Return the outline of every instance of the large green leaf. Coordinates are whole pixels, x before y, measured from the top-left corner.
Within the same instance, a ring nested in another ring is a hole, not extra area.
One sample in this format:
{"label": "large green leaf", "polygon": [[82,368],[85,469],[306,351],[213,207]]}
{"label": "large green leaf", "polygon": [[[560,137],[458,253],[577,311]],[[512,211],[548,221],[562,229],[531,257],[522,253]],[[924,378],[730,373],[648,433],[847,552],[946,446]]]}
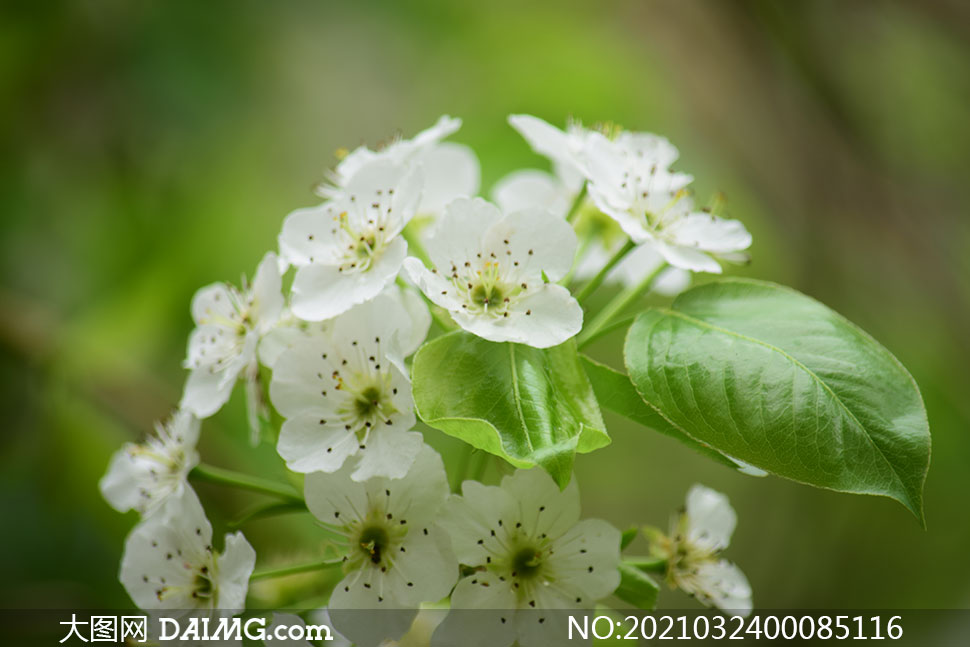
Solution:
{"label": "large green leaf", "polygon": [[542,466],[562,488],[569,482],[575,453],[592,451],[609,443],[596,399],[572,341],[553,348],[539,349],[517,344],[490,342],[464,332],[453,332],[426,343],[415,355],[412,368],[412,386],[417,414],[427,424],[483,450],[501,457],[517,467]]}
{"label": "large green leaf", "polygon": [[817,301],[788,288],[758,281],[731,279],[700,286],[681,294],[668,309],[644,311],[630,328],[625,345],[625,360],[630,378],[643,398],[679,429],[699,441],[774,474],[819,487],[848,492],[894,497],[922,520],[922,487],[929,464],[930,438],[924,406],[914,380],[895,357],[863,331]]}
{"label": "large green leaf", "polygon": [[651,429],[672,437],[694,450],[724,465],[738,469],[738,464],[709,446],[697,441],[672,424],[655,409],[644,402],[627,376],[586,356],[582,356],[582,362],[591,383],[600,406]]}

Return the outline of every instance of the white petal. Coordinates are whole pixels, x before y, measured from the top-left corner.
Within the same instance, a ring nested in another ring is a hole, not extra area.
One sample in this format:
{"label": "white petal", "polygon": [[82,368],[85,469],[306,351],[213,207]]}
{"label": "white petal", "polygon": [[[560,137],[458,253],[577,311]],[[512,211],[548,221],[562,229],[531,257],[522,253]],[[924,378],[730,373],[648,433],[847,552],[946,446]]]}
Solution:
{"label": "white petal", "polygon": [[215,323],[222,324],[231,320],[238,315],[235,306],[235,301],[230,288],[224,283],[214,283],[199,289],[194,295],[191,304],[191,311],[193,319],[197,324]]}
{"label": "white petal", "polygon": [[133,509],[140,509],[143,503],[143,499],[137,485],[144,479],[144,471],[132,455],[133,445],[128,443],[112,455],[107,471],[99,482],[99,487],[102,495],[113,508],[121,513]]}
{"label": "white petal", "polygon": [[356,468],[350,477],[356,481],[363,481],[377,477],[396,479],[404,477],[412,466],[423,445],[423,438],[420,433],[402,430],[411,428],[415,422],[413,412],[400,428],[380,427],[372,430],[367,440],[365,447],[357,452],[360,457]]}
{"label": "white petal", "polygon": [[[416,609],[400,604],[393,597],[385,596],[376,576],[379,572],[373,568],[365,571],[353,571],[337,584],[330,598],[330,616],[333,622],[333,627],[356,645],[363,647],[375,647],[385,644],[384,640],[398,640],[408,631],[417,613]],[[378,610],[377,614],[370,610]]]}
{"label": "white petal", "polygon": [[346,466],[341,470],[334,473],[313,472],[307,474],[304,483],[304,494],[308,509],[316,518],[325,523],[338,525],[366,514],[367,506],[367,492],[363,484],[353,481],[349,477],[350,468]]}
{"label": "white petal", "polygon": [[281,355],[288,349],[304,342],[309,338],[318,335],[328,335],[329,322],[310,324],[300,321],[292,321],[278,324],[265,333],[260,341],[258,351],[260,363],[268,367],[273,368]]}
{"label": "white petal", "polygon": [[476,316],[459,311],[451,313],[456,322],[470,332],[490,341],[522,343],[537,348],[546,348],[560,344],[575,335],[581,330],[583,314],[581,307],[564,287],[550,283],[512,304],[508,317]]}
{"label": "white petal", "polygon": [[427,535],[414,529],[408,535],[403,545],[404,553],[396,560],[386,574],[385,581],[385,591],[402,604],[415,607],[425,602],[437,602],[448,595],[458,578],[458,562],[451,549],[448,537],[440,528],[432,527]]}
{"label": "white petal", "polygon": [[362,303],[376,296],[396,277],[407,253],[407,246],[403,239],[397,238],[390,242],[378,259],[365,271],[341,272],[337,266],[314,264],[298,268],[292,287],[292,311],[299,317],[313,322],[331,318],[345,312],[355,305]]}
{"label": "white petal", "polygon": [[630,213],[629,207],[617,207],[610,202],[607,195],[596,185],[589,184],[589,196],[597,208],[616,222],[620,228],[633,242],[640,244],[653,238],[653,234],[645,227],[643,218]]}
{"label": "white petal", "polygon": [[164,425],[158,425],[156,435],[148,439],[144,445],[128,443],[113,455],[106,473],[99,483],[102,494],[111,506],[123,513],[134,508],[144,516],[154,513],[169,496],[180,496],[188,473],[198,462],[198,455],[195,448],[199,432],[199,420],[189,412],[180,410]]}
{"label": "white petal", "polygon": [[434,273],[425,267],[419,259],[410,257],[404,260],[403,267],[408,276],[431,301],[437,305],[450,311],[459,311],[463,302],[457,296],[453,284],[446,280],[438,273]]}
{"label": "white petal", "polygon": [[224,552],[217,557],[217,587],[218,597],[216,601],[216,608],[241,611],[245,606],[245,600],[248,589],[249,580],[254,568],[256,556],[255,551],[245,538],[242,533],[238,532],[226,535]]}
{"label": "white petal", "polygon": [[752,590],[743,572],[735,565],[725,560],[720,560],[716,562],[707,562],[700,565],[696,574],[696,578],[699,583],[699,590],[694,592],[698,599],[705,604],[714,606],[735,615],[748,616],[752,610]]}
{"label": "white petal", "polygon": [[514,619],[517,603],[515,594],[508,582],[501,582],[496,575],[488,572],[481,572],[460,580],[451,596],[451,611],[434,632],[431,643],[435,647],[506,647],[514,642],[516,638]]}
{"label": "white petal", "polygon": [[489,228],[480,244],[483,253],[496,255],[499,263],[517,262],[516,270],[519,275],[532,280],[539,279],[543,271],[551,282],[557,281],[567,273],[573,264],[577,243],[576,235],[571,225],[562,218],[540,209],[531,209],[511,213]]}
{"label": "white petal", "polygon": [[190,372],[185,384],[183,394],[179,406],[193,413],[200,418],[206,418],[214,414],[228,401],[238,375],[239,369],[227,371],[213,371],[206,367],[201,367]]}
{"label": "white petal", "polygon": [[421,165],[425,181],[424,188],[417,213],[440,215],[452,200],[461,197],[472,197],[478,193],[481,173],[478,160],[474,152],[468,146],[449,142],[436,145],[427,149],[416,157],[416,162]]}
{"label": "white petal", "polygon": [[388,228],[397,232],[414,216],[420,200],[423,186],[424,175],[421,167],[396,164],[384,160],[380,160],[363,166],[346,185],[345,194],[357,207],[349,212],[351,217],[365,213],[375,204],[379,205],[377,209],[382,212],[386,212],[389,219]]}
{"label": "white petal", "polygon": [[[333,320],[331,336],[335,346],[346,348],[359,344],[367,347],[367,355],[376,354],[402,360],[405,355],[404,346],[413,344],[414,334],[410,312],[406,309],[401,291],[398,286],[391,284],[381,293],[372,299],[357,306]],[[425,305],[423,315],[428,321],[417,321],[418,330],[423,326],[425,336],[430,322],[430,316]],[[420,320],[422,313],[417,309],[424,305],[419,296],[417,306],[411,304]]]}
{"label": "white petal", "polygon": [[628,209],[632,204],[633,194],[629,185],[624,185],[624,174],[629,171],[627,158],[620,147],[599,133],[590,133],[583,151],[584,164],[588,174],[590,195],[599,198],[596,202],[600,209],[606,211],[604,207],[622,210]]}
{"label": "white petal", "polygon": [[626,149],[636,158],[649,165],[655,165],[660,168],[668,168],[679,156],[679,151],[668,139],[651,133],[623,131],[616,139],[617,144]]}
{"label": "white petal", "polygon": [[[388,497],[388,510],[394,514],[396,519],[426,526],[434,522],[448,495],[448,487],[447,478],[443,462],[439,454],[429,446],[423,445],[406,477],[398,479],[380,479],[380,482],[372,482],[367,485],[376,495],[381,495],[390,490]],[[416,532],[417,528],[409,525]]]}
{"label": "white petal", "polygon": [[283,352],[276,361],[270,386],[270,398],[275,408],[285,417],[314,412],[324,417],[334,415],[337,400],[331,390],[334,383],[332,377],[340,362],[332,347],[329,337],[319,332],[311,336],[301,339],[291,348]]}
{"label": "white petal", "polygon": [[410,532],[418,532],[431,527],[448,493],[447,480],[440,456],[428,446],[423,446],[408,473],[401,479],[375,478],[363,483],[348,478],[351,468],[346,466],[334,474],[312,473],[306,477],[305,492],[308,508],[319,519],[327,523],[334,523],[357,518],[362,514],[366,514],[368,497],[386,502],[386,509],[393,514],[397,522],[404,521]]}
{"label": "white petal", "polygon": [[580,507],[578,487],[574,478],[563,491],[545,471],[539,468],[534,468],[529,470],[517,470],[511,475],[503,477],[501,488],[511,495],[518,503],[523,530],[528,536],[537,536],[546,534],[554,539],[576,524],[580,515]]}
{"label": "white petal", "polygon": [[453,201],[447,207],[443,217],[430,235],[427,245],[427,251],[433,264],[441,273],[449,270],[452,262],[461,263],[468,259],[473,259],[480,250],[481,243],[489,227],[501,220],[502,214],[497,207],[480,198],[468,199],[461,198]]}
{"label": "white petal", "polygon": [[492,531],[498,528],[498,519],[518,521],[518,505],[509,493],[499,487],[484,485],[476,481],[464,481],[462,488],[462,497],[452,496],[446,501],[439,523],[451,535],[453,548],[460,562],[472,566],[485,565],[491,544],[497,541],[492,539]]}
{"label": "white petal", "polygon": [[492,195],[495,202],[505,214],[532,208],[540,208],[564,219],[571,204],[571,197],[567,188],[555,177],[543,171],[528,169],[514,172],[501,179],[493,188]]}
{"label": "white petal", "polygon": [[[187,486],[178,497],[170,497],[159,511],[136,526],[126,540],[120,570],[119,579],[137,606],[142,609],[186,609],[200,605],[191,596],[191,587],[196,575],[195,568],[211,559],[205,548],[212,541],[212,529],[194,492]],[[165,596],[158,593],[163,587],[168,587]]]}
{"label": "white petal", "polygon": [[413,137],[409,142],[416,148],[425,147],[436,143],[447,137],[457,131],[462,126],[462,120],[448,115],[443,115],[430,127],[420,132]]}
{"label": "white petal", "polygon": [[397,286],[392,286],[392,293],[407,313],[409,324],[406,330],[401,329],[398,340],[401,345],[402,354],[406,357],[411,355],[422,345],[426,338],[431,324],[431,315],[428,307],[418,291],[412,288],[405,288]]}
{"label": "white petal", "polygon": [[[359,146],[344,157],[337,165],[334,170],[334,174],[340,187],[344,187],[349,180],[365,165],[375,160],[381,158],[381,153],[373,151],[364,146]],[[325,190],[321,194],[329,193],[331,191]]]}
{"label": "white petal", "polygon": [[722,270],[721,266],[707,254],[697,248],[680,246],[661,241],[654,241],[653,245],[669,264],[675,267],[696,272],[704,272],[720,274]]}
{"label": "white petal", "polygon": [[[288,468],[295,472],[306,473],[317,471],[335,472],[344,464],[347,458],[357,454],[359,450],[359,441],[353,430],[346,430],[339,420],[322,418],[314,412],[307,412],[287,419],[282,425],[277,444],[277,451],[286,462]],[[321,425],[321,420],[327,421]]]}
{"label": "white petal", "polygon": [[271,252],[265,255],[258,267],[254,277],[252,286],[253,296],[253,316],[260,331],[267,331],[274,325],[281,315],[284,305],[284,299],[282,293],[282,284],[277,257]]}
{"label": "white petal", "polygon": [[[591,608],[595,602],[612,594],[619,584],[620,578],[618,568],[620,560],[620,531],[603,520],[587,519],[576,524],[554,542],[554,553],[549,559],[549,565],[555,574],[557,583],[572,594],[568,602],[582,608]],[[574,601],[577,597],[581,598],[580,602]]]}
{"label": "white petal", "polygon": [[728,546],[737,522],[736,514],[725,495],[702,485],[696,484],[689,489],[686,500],[686,509],[688,528],[688,539],[694,543],[716,550],[722,550]]}
{"label": "white petal", "polygon": [[751,245],[752,237],[740,221],[723,219],[704,213],[692,213],[675,222],[666,232],[677,245],[695,248],[714,253],[727,253],[739,251],[746,249]]}
{"label": "white petal", "polygon": [[545,156],[558,163],[570,168],[577,168],[576,157],[572,149],[567,133],[536,117],[530,115],[520,114],[508,116],[509,124],[523,136],[535,152]]}
{"label": "white petal", "polygon": [[326,263],[334,263],[339,256],[338,239],[333,231],[339,214],[348,209],[347,205],[341,202],[329,202],[314,207],[298,209],[290,213],[285,219],[278,240],[281,258],[298,267],[308,265],[313,262]]}

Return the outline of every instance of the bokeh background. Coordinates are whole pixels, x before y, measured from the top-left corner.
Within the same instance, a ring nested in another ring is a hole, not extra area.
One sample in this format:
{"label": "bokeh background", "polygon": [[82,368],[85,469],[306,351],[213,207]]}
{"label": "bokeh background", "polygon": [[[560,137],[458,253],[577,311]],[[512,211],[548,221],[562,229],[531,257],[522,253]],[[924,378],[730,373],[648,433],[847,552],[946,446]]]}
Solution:
{"label": "bokeh background", "polygon": [[[682,149],[680,167],[695,173],[699,195],[721,190],[754,235],[753,264],[734,273],[787,283],[825,302],[868,330],[902,360],[923,388],[933,435],[933,459],[926,487],[926,531],[902,507],[884,499],[835,494],[775,479],[746,477],[706,461],[665,437],[608,417],[614,445],[577,461],[585,511],[622,527],[641,522],[665,526],[690,484],[699,481],[729,493],[741,520],[729,555],[747,572],[759,607],[970,607],[970,223],[967,206],[970,162],[970,7],[956,0],[893,2],[790,1],[472,2],[259,2],[252,0],[156,3],[121,0],[11,1],[0,8],[0,263],[0,378],[3,396],[0,468],[0,607],[111,607],[131,604],[116,578],[123,539],[136,517],[115,514],[101,499],[96,485],[114,449],[142,435],[179,400],[191,294],[202,284],[250,275],[290,210],[316,202],[311,192],[340,147],[379,142],[396,133],[413,134],[447,112],[466,121],[455,140],[474,146],[482,161],[484,189],[515,167],[545,165],[504,121],[508,113],[529,112],[562,125],[568,116],[663,133]],[[249,448],[239,389],[230,406],[204,426],[203,460],[284,478],[271,444]],[[307,520],[287,519],[246,525],[263,565],[300,557],[321,540]],[[212,486],[199,489],[219,528],[247,505],[248,496]],[[269,601],[286,600],[285,583],[254,592]],[[661,606],[693,604],[665,591]],[[613,362],[607,340],[593,350]]]}

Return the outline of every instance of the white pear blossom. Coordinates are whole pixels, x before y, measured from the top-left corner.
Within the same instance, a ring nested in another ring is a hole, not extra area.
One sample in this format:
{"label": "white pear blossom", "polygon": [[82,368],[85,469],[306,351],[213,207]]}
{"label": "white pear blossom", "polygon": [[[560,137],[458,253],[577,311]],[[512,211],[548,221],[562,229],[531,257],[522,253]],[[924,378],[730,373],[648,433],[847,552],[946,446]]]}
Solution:
{"label": "white pear blossom", "polygon": [[291,309],[296,316],[307,321],[320,321],[334,317],[376,296],[396,277],[407,252],[407,244],[400,234],[415,213],[421,194],[422,185],[420,168],[395,164],[385,159],[377,159],[362,166],[342,189],[334,193],[332,199],[316,207],[300,209],[289,214],[284,222],[279,239],[281,255],[297,269],[292,286]]}
{"label": "white pear blossom", "polygon": [[674,520],[669,537],[654,530],[651,547],[653,554],[668,561],[667,579],[671,586],[682,589],[703,603],[737,615],[746,616],[752,611],[752,590],[742,571],[734,564],[720,557],[721,552],[727,548],[736,525],[737,517],[726,496],[702,485],[693,485],[687,494],[685,510]]}
{"label": "white pear blossom", "polygon": [[685,189],[693,179],[690,175],[670,170],[669,166],[677,157],[677,150],[665,139],[643,133],[629,134],[611,140],[598,133],[592,133],[584,147],[589,194],[599,209],[616,220],[625,233],[637,244],[648,243],[671,265],[687,270],[720,273],[722,268],[716,259],[739,260],[751,243],[751,236],[739,221],[722,219],[697,208]]}
{"label": "white pear blossom", "polygon": [[571,267],[576,247],[576,237],[568,223],[549,212],[535,209],[504,215],[498,208],[481,198],[453,200],[429,240],[426,248],[433,266],[429,271],[416,257],[405,260],[405,270],[430,300],[448,311],[462,328],[491,341],[521,343],[540,348],[560,344],[579,332],[582,325],[582,309],[565,288],[555,284]]}
{"label": "white pear blossom", "polygon": [[335,472],[351,457],[355,458],[352,479],[361,481],[374,476],[403,477],[422,446],[421,434],[410,431],[415,422],[410,385],[403,363],[398,331],[404,329],[407,338],[410,316],[401,302],[384,294],[334,319],[328,332],[310,336],[282,353],[275,363],[269,396],[277,410],[287,418],[280,431],[277,449],[291,470],[306,473],[316,471]]}
{"label": "white pear blossom", "polygon": [[570,202],[581,190],[586,178],[586,161],[585,150],[589,137],[596,131],[583,127],[578,121],[570,120],[565,131],[561,130],[539,118],[530,115],[518,114],[508,116],[508,123],[524,137],[534,151],[548,158],[552,163],[554,171]]}
{"label": "white pear blossom", "polygon": [[194,491],[187,486],[176,496],[171,497],[158,512],[139,523],[127,538],[119,576],[121,582],[137,606],[143,610],[162,609],[183,611],[199,609],[239,611],[244,608],[249,579],[255,563],[255,552],[240,532],[226,535],[224,551],[220,554],[214,552],[212,544],[212,528]]}
{"label": "white pear blossom", "polygon": [[200,429],[199,421],[190,411],[178,410],[163,424],[156,424],[156,434],[148,437],[142,444],[127,443],[111,457],[108,469],[98,486],[109,504],[121,513],[135,508],[144,517],[158,509],[169,497],[178,496],[187,485],[187,474],[200,462],[196,447]]}
{"label": "white pear blossom", "polygon": [[[528,169],[511,173],[497,183],[492,194],[495,202],[503,212],[507,213],[534,208],[544,209],[565,219],[575,197],[558,177],[543,171]],[[576,229],[581,236],[589,236],[593,239],[587,249],[581,252],[574,275],[576,279],[588,279],[595,275],[625,243],[627,237],[613,220],[601,212],[587,199],[580,208]],[[639,284],[643,278],[652,273],[664,260],[650,245],[639,245],[628,253],[606,276],[605,283],[618,283],[627,287]],[[686,289],[690,281],[690,273],[674,267],[667,267],[657,278],[652,289],[659,294],[676,295]]]}
{"label": "white pear blossom", "polygon": [[[441,457],[429,446],[422,446],[410,470],[400,479],[373,478],[361,483],[348,478],[348,466],[333,474],[318,472],[307,475],[305,482],[305,496],[308,508],[315,517],[345,538],[343,563],[345,576],[335,587],[329,602],[330,615],[340,632],[356,643],[377,643],[386,638],[398,639],[408,628],[419,605],[425,602],[435,602],[448,595],[458,576],[458,564],[450,547],[447,535],[435,524],[448,494],[447,479]],[[358,610],[381,610],[381,614],[363,614]]]}
{"label": "white pear blossom", "polygon": [[[610,595],[619,584],[620,532],[604,520],[581,520],[578,489],[574,480],[563,492],[546,473],[538,469],[518,471],[503,478],[500,488],[466,480],[460,497],[451,497],[440,523],[449,532],[458,561],[475,571],[459,581],[451,597],[452,614],[439,627],[435,642],[439,644],[485,644],[502,647],[516,641],[523,647],[553,644],[552,638],[562,633],[556,622],[546,623],[547,615],[536,610],[592,608],[597,601]],[[455,642],[453,632],[468,632],[472,640]],[[463,609],[494,610],[490,613],[462,614]],[[483,624],[471,632],[467,625],[471,622]]]}
{"label": "white pear blossom", "polygon": [[396,139],[377,151],[361,146],[346,155],[336,167],[329,178],[330,183],[319,186],[318,192],[321,196],[331,198],[339,195],[350,183],[355,175],[366,165],[377,160],[384,160],[400,166],[420,166],[423,170],[424,183],[420,202],[416,210],[418,216],[433,219],[439,217],[448,203],[455,198],[473,196],[478,192],[481,172],[477,156],[469,147],[452,142],[441,142],[461,127],[461,120],[444,115],[433,126],[419,133],[411,139]]}
{"label": "white pear blossom", "polygon": [[[259,264],[251,286],[243,286],[242,291],[224,283],[216,283],[200,289],[193,298],[190,311],[197,326],[190,335],[185,365],[191,372],[186,382],[180,406],[201,418],[209,417],[221,408],[229,398],[236,382],[241,376],[246,380],[250,405],[254,408],[260,401],[258,390],[258,348],[262,337],[277,324],[284,306],[278,262],[275,254],[267,253]],[[250,408],[250,426],[256,429],[255,410]]]}

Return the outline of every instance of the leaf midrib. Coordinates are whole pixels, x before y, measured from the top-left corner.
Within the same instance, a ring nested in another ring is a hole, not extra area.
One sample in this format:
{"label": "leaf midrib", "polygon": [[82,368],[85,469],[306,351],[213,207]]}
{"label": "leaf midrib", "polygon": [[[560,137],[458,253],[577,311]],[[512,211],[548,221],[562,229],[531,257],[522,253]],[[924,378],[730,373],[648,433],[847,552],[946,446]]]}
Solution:
{"label": "leaf midrib", "polygon": [[525,420],[522,404],[519,386],[519,382],[515,356],[515,344],[509,342],[509,358],[513,398],[520,425],[524,432],[523,436],[527,441],[530,452],[534,452],[535,450],[530,433],[530,429]]}

